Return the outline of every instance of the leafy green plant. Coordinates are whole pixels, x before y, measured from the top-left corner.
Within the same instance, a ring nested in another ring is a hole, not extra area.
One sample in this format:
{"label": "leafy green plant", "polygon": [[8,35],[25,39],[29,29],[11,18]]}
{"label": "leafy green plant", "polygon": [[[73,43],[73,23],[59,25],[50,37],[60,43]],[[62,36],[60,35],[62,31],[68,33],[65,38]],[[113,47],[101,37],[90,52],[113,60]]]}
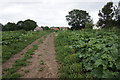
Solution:
{"label": "leafy green plant", "polygon": [[[55,36],[55,49],[57,57],[57,59],[61,65],[60,70],[59,70],[61,73],[61,78],[77,78],[81,77],[88,78],[119,78],[118,74],[120,74],[119,69],[120,71],[119,65],[120,67],[119,61],[120,63],[120,59],[119,52],[120,48],[119,43],[120,39],[118,36],[120,33],[118,33],[117,29],[116,31],[111,30],[105,31],[107,30],[87,30],[87,29],[83,31],[62,31],[56,32],[54,36]],[[65,76],[62,75],[64,74]]]}
{"label": "leafy green plant", "polygon": [[40,67],[39,71],[42,71],[43,69],[44,68]]}
{"label": "leafy green plant", "polygon": [[44,65],[45,64],[42,59],[40,62],[41,65]]}
{"label": "leafy green plant", "polygon": [[31,31],[3,31],[2,34],[2,62],[4,62],[8,59],[13,55],[16,54],[26,47],[28,45],[34,41],[35,40],[39,38],[47,33],[49,33],[49,31],[43,31],[39,32]]}
{"label": "leafy green plant", "polygon": [[[17,59],[13,65],[12,68],[7,69],[3,70],[8,72],[6,74],[2,76],[4,78],[2,79],[7,78],[15,78],[13,77],[17,78],[21,76],[21,75],[15,72],[18,70],[23,66],[25,66],[29,63],[31,62],[27,61],[27,59],[32,58],[32,54],[33,55],[35,50],[38,49],[38,44],[40,43],[33,45],[32,48],[28,49],[26,53],[24,53],[24,57],[21,59]],[[23,71],[26,73],[30,71],[28,70]],[[40,64],[45,64],[43,62]],[[42,71],[42,68],[41,69]]]}

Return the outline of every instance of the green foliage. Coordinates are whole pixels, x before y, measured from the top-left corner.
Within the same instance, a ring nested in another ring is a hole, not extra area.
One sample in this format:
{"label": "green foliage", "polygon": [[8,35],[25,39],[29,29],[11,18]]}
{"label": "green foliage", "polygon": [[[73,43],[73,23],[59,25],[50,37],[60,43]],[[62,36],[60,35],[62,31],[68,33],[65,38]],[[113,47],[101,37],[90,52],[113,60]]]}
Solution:
{"label": "green foliage", "polygon": [[[120,25],[119,27],[120,23],[120,15],[119,15],[117,20],[116,23],[117,26],[120,30]],[[120,12],[120,11],[119,10],[119,12]]]}
{"label": "green foliage", "polygon": [[1,30],[6,31],[12,31],[17,30],[17,25],[15,23],[11,23],[9,22],[1,28],[3,29]]}
{"label": "green foliage", "polygon": [[85,28],[86,23],[90,23],[91,21],[89,14],[85,11],[83,10],[73,9],[75,10],[70,11],[68,15],[66,16],[66,20],[67,20],[69,25],[73,27],[70,28],[73,30],[78,30],[84,28]]}
{"label": "green foliage", "polygon": [[79,63],[79,59],[78,55],[75,54],[71,54],[67,56],[64,58],[64,63],[67,64],[71,64],[76,62],[77,60]]}
{"label": "green foliage", "polygon": [[120,59],[120,55],[118,50],[120,50],[120,48],[119,43],[120,39],[118,35],[120,35],[119,31],[117,30],[86,30],[82,31],[68,31],[56,32],[55,35],[55,48],[58,61],[61,63],[61,67],[59,71],[61,72],[61,74],[60,78],[97,78],[119,78],[120,70],[120,63],[119,65]]}
{"label": "green foliage", "polygon": [[15,73],[10,76],[10,77],[15,78],[13,79],[21,77],[21,74],[17,73]]}
{"label": "green foliage", "polygon": [[[2,34],[2,62],[4,62],[8,59],[14,54],[18,53],[19,52],[23,49],[28,45],[34,41],[35,40],[39,38],[48,32],[43,31],[41,32],[27,31],[3,31]],[[34,47],[34,48],[38,48],[36,47],[38,46]]]}
{"label": "green foliage", "polygon": [[9,22],[1,28],[3,29],[1,30],[5,31],[9,31],[22,30],[31,31],[29,30],[34,30],[34,29],[37,25],[37,23],[35,21],[28,19],[24,21],[18,21],[17,24]]}
{"label": "green foliage", "polygon": [[104,6],[101,11],[99,10],[98,16],[100,17],[98,23],[99,26],[102,26],[102,28],[108,28],[106,29],[111,28],[112,28],[119,25],[119,11],[118,7],[113,5],[113,2],[109,2],[105,5]]}
{"label": "green foliage", "polygon": [[23,29],[27,31],[31,30],[35,30],[34,29],[37,25],[35,21],[28,19],[29,20],[25,20],[23,24],[23,26],[24,24]]}
{"label": "green foliage", "polygon": [[18,59],[14,62],[16,63],[12,65],[14,66],[26,66],[27,62],[26,63],[26,59]]}
{"label": "green foliage", "polygon": [[42,71],[43,69],[44,68],[40,67],[39,71]]}
{"label": "green foliage", "polygon": [[41,65],[44,65],[45,64],[42,59],[40,62]]}
{"label": "green foliage", "polygon": [[43,28],[44,31],[49,30],[51,29],[47,26],[43,27],[42,25],[41,28]]}
{"label": "green foliage", "polygon": [[[7,68],[3,70],[3,72],[6,71],[7,73],[1,77],[3,77],[3,79],[6,78],[18,78],[22,75],[15,72],[17,71],[23,66],[25,66],[30,62],[26,60],[33,57],[31,56],[33,55],[35,50],[38,49],[38,44],[40,43],[33,45],[32,48],[28,49],[26,53],[24,53],[24,57],[21,59],[17,59],[13,65],[12,68]],[[30,71],[28,70],[23,71],[26,73],[27,73]],[[43,61],[42,64],[44,64]],[[42,70],[42,69],[41,68],[41,70]]]}
{"label": "green foliage", "polygon": [[27,73],[30,71],[28,70],[23,71],[26,73]]}
{"label": "green foliage", "polygon": [[70,65],[70,68],[68,72],[71,73],[80,73],[82,70],[82,63],[72,63],[74,64]]}
{"label": "green foliage", "polygon": [[41,39],[37,42],[39,43],[43,43],[43,40]]}
{"label": "green foliage", "polygon": [[93,27],[93,23],[92,22],[90,23],[86,23],[85,28],[86,29],[92,29]]}

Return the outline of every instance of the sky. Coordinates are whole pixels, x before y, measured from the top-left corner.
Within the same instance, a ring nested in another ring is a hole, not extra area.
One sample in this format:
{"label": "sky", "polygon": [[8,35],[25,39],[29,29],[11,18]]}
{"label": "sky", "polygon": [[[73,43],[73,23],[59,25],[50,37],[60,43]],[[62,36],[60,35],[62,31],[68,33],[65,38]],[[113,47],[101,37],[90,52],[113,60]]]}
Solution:
{"label": "sky", "polygon": [[98,14],[99,10],[101,10],[107,2],[112,1],[113,1],[116,6],[120,0],[0,0],[0,23],[5,24],[9,22],[12,22],[17,23],[17,22],[22,20],[23,21],[27,19],[29,19],[33,20],[37,22],[38,26],[46,26],[53,27],[51,26],[62,27],[70,27],[67,22],[65,16],[68,15],[68,12],[74,9],[84,10],[88,12],[91,17],[92,20],[93,18],[94,25],[98,20]]}

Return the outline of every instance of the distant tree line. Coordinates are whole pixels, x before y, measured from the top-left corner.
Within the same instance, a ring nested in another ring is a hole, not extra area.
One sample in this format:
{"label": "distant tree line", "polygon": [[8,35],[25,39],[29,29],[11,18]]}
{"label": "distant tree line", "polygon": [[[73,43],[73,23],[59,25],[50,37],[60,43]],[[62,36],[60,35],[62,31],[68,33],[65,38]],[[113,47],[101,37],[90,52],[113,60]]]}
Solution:
{"label": "distant tree line", "polygon": [[30,30],[34,30],[34,29],[37,25],[37,23],[35,21],[28,19],[24,21],[18,21],[17,24],[9,22],[7,24],[3,25],[2,26],[2,31],[11,31],[20,30],[24,30],[29,31]]}
{"label": "distant tree line", "polygon": [[47,26],[41,26],[41,29],[42,27],[45,32],[45,30],[49,30],[51,29]]}

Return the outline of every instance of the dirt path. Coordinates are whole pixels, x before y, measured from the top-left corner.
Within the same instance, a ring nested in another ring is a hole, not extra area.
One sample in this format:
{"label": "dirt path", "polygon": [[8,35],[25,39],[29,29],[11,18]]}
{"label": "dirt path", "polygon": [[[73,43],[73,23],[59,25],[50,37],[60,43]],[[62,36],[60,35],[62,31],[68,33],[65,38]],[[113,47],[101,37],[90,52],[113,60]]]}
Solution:
{"label": "dirt path", "polygon": [[[32,62],[30,64],[26,66],[21,68],[21,69],[17,72],[22,74],[24,75],[20,78],[58,78],[58,72],[57,74],[58,70],[58,65],[56,61],[56,59],[54,47],[54,40],[53,33],[51,33],[51,34],[47,36],[47,37],[43,42],[43,43],[39,45],[39,47],[35,52],[35,53],[32,58],[28,60],[28,61]],[[30,72],[25,73],[25,70],[27,70]]]}
{"label": "dirt path", "polygon": [[36,40],[26,47],[20,52],[10,57],[11,58],[6,61],[7,62],[2,63],[2,69],[9,68],[11,68],[15,61],[15,60],[19,59],[23,57],[24,56],[20,54],[27,52],[26,51],[31,48],[32,48],[33,45],[37,43],[39,43],[37,42],[45,36],[42,36],[42,37]]}

